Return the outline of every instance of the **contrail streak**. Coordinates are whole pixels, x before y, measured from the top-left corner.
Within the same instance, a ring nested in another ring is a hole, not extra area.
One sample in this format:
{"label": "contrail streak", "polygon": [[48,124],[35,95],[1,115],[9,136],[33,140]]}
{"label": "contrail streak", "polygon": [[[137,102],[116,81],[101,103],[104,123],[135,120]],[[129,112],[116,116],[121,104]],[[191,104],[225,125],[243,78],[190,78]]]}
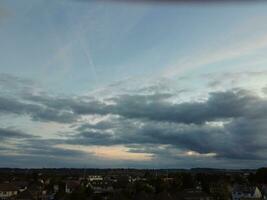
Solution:
{"label": "contrail streak", "polygon": [[144,3],[155,4],[159,3],[166,4],[170,3],[187,4],[211,4],[218,3],[222,4],[229,3],[249,3],[266,2],[267,4],[267,0],[73,0],[71,1],[82,2],[88,2],[86,3],[93,2],[101,1],[104,2],[112,2],[131,3]]}

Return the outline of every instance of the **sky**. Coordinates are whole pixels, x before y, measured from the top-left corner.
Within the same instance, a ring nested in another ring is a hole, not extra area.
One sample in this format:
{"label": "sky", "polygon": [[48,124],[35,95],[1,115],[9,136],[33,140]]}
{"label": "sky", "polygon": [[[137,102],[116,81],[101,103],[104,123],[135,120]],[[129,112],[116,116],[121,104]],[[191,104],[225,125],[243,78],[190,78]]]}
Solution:
{"label": "sky", "polygon": [[0,167],[38,168],[40,167],[111,168],[185,168],[204,167],[227,168],[256,168],[267,165],[267,17],[265,1],[219,0],[201,1],[203,0],[171,1],[149,0],[145,1],[101,0],[1,0],[0,5]]}

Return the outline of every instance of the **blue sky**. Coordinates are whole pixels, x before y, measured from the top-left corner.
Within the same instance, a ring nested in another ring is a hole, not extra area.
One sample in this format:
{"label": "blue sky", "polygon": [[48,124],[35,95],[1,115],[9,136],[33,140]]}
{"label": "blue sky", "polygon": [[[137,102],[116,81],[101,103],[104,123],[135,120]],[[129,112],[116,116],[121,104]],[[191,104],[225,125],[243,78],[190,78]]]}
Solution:
{"label": "blue sky", "polygon": [[[245,41],[264,33],[266,29],[265,18],[266,5],[259,3],[254,5],[248,4],[220,4],[204,5],[184,4],[180,5],[166,4],[162,5],[148,4],[111,3],[90,1],[86,3],[68,0],[54,1],[42,1],[38,0],[25,2],[13,1],[3,1],[1,8],[6,14],[1,21],[1,44],[6,48],[1,48],[1,64],[3,73],[9,73],[28,78],[40,80],[50,89],[76,93],[103,86],[109,83],[129,77],[148,76],[160,73],[181,60],[190,56],[215,49],[229,46],[233,43],[237,43]],[[249,30],[241,30],[248,26]]]}
{"label": "blue sky", "polygon": [[[263,152],[267,151],[260,142],[250,146],[242,145],[243,140],[254,138],[256,142],[266,137],[263,129],[253,130],[254,124],[265,125],[265,116],[259,113],[261,109],[255,105],[255,101],[265,109],[267,78],[267,23],[267,4],[263,2],[245,3],[241,1],[224,3],[171,3],[106,1],[66,0],[3,0],[0,4],[0,87],[2,106],[0,106],[0,137],[8,141],[0,150],[0,156],[4,161],[3,166],[35,167],[50,166],[58,166],[137,167],[202,167],[217,166],[238,168],[245,164],[248,167],[258,167],[264,163]],[[209,117],[226,105],[239,102],[238,107],[244,100],[247,106],[237,109],[236,113],[226,114],[219,112],[214,118]],[[215,144],[220,137],[229,142],[229,146],[203,148],[199,143],[204,143],[208,137]],[[245,132],[248,137],[240,138],[236,128],[246,120],[252,124]],[[225,95],[226,102],[211,110],[207,108],[213,100]],[[189,119],[180,119],[182,110],[185,116],[189,115],[188,105],[195,107],[195,116]],[[94,161],[93,163],[72,159],[74,155],[81,155]],[[225,151],[237,143],[243,152]],[[169,154],[164,165],[157,163],[165,154]],[[51,160],[46,164],[37,157],[48,156]],[[211,115],[198,114],[204,107]],[[219,134],[216,138],[209,135],[212,130]],[[250,116],[257,116],[257,122],[250,120]],[[203,136],[196,136],[196,132],[205,132]],[[158,140],[150,139],[152,132]],[[13,162],[20,158],[22,162]],[[178,141],[172,144],[171,139]],[[187,134],[178,130],[186,130]],[[41,142],[43,146],[37,146]]]}

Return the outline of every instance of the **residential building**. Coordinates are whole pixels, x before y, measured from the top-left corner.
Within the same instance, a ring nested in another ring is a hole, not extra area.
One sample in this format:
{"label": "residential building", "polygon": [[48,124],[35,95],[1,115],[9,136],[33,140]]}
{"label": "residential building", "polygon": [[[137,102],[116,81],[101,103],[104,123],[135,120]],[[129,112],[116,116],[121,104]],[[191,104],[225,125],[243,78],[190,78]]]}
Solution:
{"label": "residential building", "polygon": [[12,197],[16,196],[18,194],[18,190],[13,184],[9,183],[3,183],[1,184],[0,185],[0,200],[4,200],[9,199]]}
{"label": "residential building", "polygon": [[232,194],[232,200],[236,200],[249,199],[261,199],[262,197],[261,191],[260,191],[258,187],[254,186],[240,185],[236,185],[233,187]]}

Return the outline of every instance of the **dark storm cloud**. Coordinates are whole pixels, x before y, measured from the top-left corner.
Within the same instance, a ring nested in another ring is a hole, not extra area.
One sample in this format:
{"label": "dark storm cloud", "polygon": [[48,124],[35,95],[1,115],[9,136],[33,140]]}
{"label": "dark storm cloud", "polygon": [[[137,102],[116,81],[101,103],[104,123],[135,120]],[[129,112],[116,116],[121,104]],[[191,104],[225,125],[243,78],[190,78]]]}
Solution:
{"label": "dark storm cloud", "polygon": [[[29,115],[33,120],[44,121],[53,121],[63,123],[69,123],[75,121],[77,117],[73,115],[68,110],[64,110],[59,107],[55,108],[47,106],[37,101],[28,99],[37,91],[39,98],[45,98],[47,94],[37,87],[37,84],[31,80],[21,78],[7,74],[0,74],[0,114],[15,114],[23,116],[24,115]],[[56,101],[50,100],[52,102],[61,102],[60,99]]]}
{"label": "dark storm cloud", "polygon": [[[85,124],[81,126],[76,130],[78,134],[64,142],[72,144],[97,145],[114,145],[119,144],[123,145],[134,144],[139,144],[170,145],[178,149],[195,151],[201,154],[212,153],[216,153],[218,157],[237,159],[260,159],[264,158],[263,154],[266,150],[265,137],[265,130],[267,107],[267,100],[244,90],[230,90],[232,91],[218,92],[211,93],[206,101],[199,102],[195,101],[179,103],[172,103],[168,100],[174,96],[171,94],[161,93],[138,95],[122,95],[100,101],[93,98],[86,98],[77,97],[73,98],[63,97],[53,97],[46,95],[31,95],[23,96],[23,100],[29,101],[28,103],[17,101],[19,100],[0,98],[0,111],[5,112],[15,113],[20,115],[27,114],[31,116],[33,120],[51,121],[68,123],[72,123],[83,115],[107,115],[114,116],[109,120],[100,122],[96,124]],[[213,127],[206,124],[207,122],[220,121],[226,120],[231,121],[222,127]],[[105,101],[113,102],[107,105]]]}
{"label": "dark storm cloud", "polygon": [[142,153],[164,154],[167,152],[165,148],[158,151],[151,151],[151,148],[143,148],[149,146],[154,147],[160,145],[166,145],[174,149],[185,151],[194,151],[203,154],[216,153],[217,158],[257,160],[262,160],[266,159],[267,143],[267,138],[265,133],[267,120],[252,120],[243,118],[239,120],[233,120],[224,126],[222,127],[215,127],[208,125],[186,125],[163,122],[159,123],[145,122],[141,128],[133,122],[122,120],[122,123],[129,123],[127,124],[122,124],[108,129],[115,131],[115,136],[101,129],[97,131],[83,131],[74,138],[66,141],[72,144],[95,145],[115,145],[120,144],[128,146],[132,151],[140,151],[140,146],[143,147]]}
{"label": "dark storm cloud", "polygon": [[[174,94],[170,92],[166,93],[158,91],[145,93],[119,95],[100,100],[92,97],[73,97],[54,95],[50,95],[46,93],[36,93],[19,89],[18,95],[1,95],[0,100],[0,113],[4,114],[9,113],[16,114],[20,116],[28,115],[34,120],[53,122],[66,123],[76,128],[72,134],[64,139],[54,140],[32,139],[30,135],[10,130],[0,130],[0,138],[27,138],[25,142],[17,145],[25,157],[27,155],[45,157],[50,155],[54,158],[65,159],[73,157],[81,157],[85,156],[83,152],[62,149],[57,147],[58,144],[87,145],[103,145],[107,146],[118,145],[126,146],[130,152],[151,153],[154,159],[160,159],[170,163],[181,162],[190,162],[184,152],[193,151],[204,161],[210,160],[238,161],[242,160],[259,162],[267,159],[267,101],[265,97],[261,97],[247,90],[234,89],[226,91],[211,92],[206,100],[198,101],[179,102],[173,100],[179,98],[180,93]],[[86,123],[82,121],[77,122],[84,115],[100,116],[105,117],[97,123]],[[28,84],[17,80],[23,86]],[[7,83],[5,87],[8,88],[11,83]],[[220,126],[215,124],[220,121]]]}
{"label": "dark storm cloud", "polygon": [[0,148],[0,156],[1,162],[0,167],[27,167],[31,168],[36,167],[77,167],[81,168],[88,167],[96,167],[96,168],[105,166],[114,167],[149,167],[148,163],[144,162],[140,163],[136,163],[135,161],[126,161],[114,160],[111,164],[110,161],[99,158],[94,154],[92,153],[76,150],[66,149],[55,146],[66,142],[63,140],[35,139],[29,139],[21,143],[16,144],[15,148],[11,147]]}
{"label": "dark storm cloud", "polygon": [[11,139],[25,139],[32,138],[37,137],[26,133],[20,132],[22,131],[15,130],[11,128],[0,128],[0,140]]}
{"label": "dark storm cloud", "polygon": [[149,102],[140,100],[134,96],[128,96],[117,99],[117,105],[116,109],[117,113],[123,116],[131,118],[146,118],[152,120],[163,121],[167,121],[181,123],[193,123],[198,124],[203,123],[208,121],[212,121],[235,118],[242,117],[250,118],[261,117],[265,117],[267,109],[267,102],[265,98],[261,98],[247,91],[241,90],[234,90],[236,91],[231,91],[210,93],[209,97],[206,101],[202,102],[169,103],[164,101],[156,102],[155,101]]}
{"label": "dark storm cloud", "polygon": [[75,121],[77,117],[73,115],[73,114],[66,110],[55,109],[36,104],[37,103],[31,102],[27,102],[27,103],[11,98],[6,98],[0,97],[0,113],[5,114],[9,114],[9,113],[13,114],[22,115],[27,115],[31,116],[33,120],[44,121],[51,121],[63,123],[68,123],[73,122]]}
{"label": "dark storm cloud", "polygon": [[[112,99],[115,103],[115,105],[106,106],[106,114],[113,114],[122,116],[126,118],[133,118],[146,119],[158,121],[165,121],[190,124],[191,123],[200,124],[209,121],[215,121],[229,118],[244,117],[248,117],[252,118],[260,115],[264,116],[267,110],[267,103],[265,99],[261,99],[246,91],[239,90],[233,91],[211,93],[207,101],[203,102],[199,102],[171,103],[164,98],[159,94],[160,97],[148,95],[125,95],[116,97]],[[102,111],[105,108],[102,104]]]}
{"label": "dark storm cloud", "polygon": [[46,95],[34,95],[28,94],[24,96],[23,95],[23,99],[29,100],[29,101],[37,103],[54,110],[63,111],[70,111],[74,114],[72,115],[78,117],[79,115],[96,114],[104,115],[109,113],[109,106],[101,102],[100,101],[90,97],[85,98],[85,97],[68,97],[49,96],[45,94]]}
{"label": "dark storm cloud", "polygon": [[115,121],[101,121],[95,124],[83,124],[76,129],[80,132],[81,132],[92,129],[102,130],[114,128],[115,124],[116,123],[118,122],[114,120]]}
{"label": "dark storm cloud", "polygon": [[[20,166],[29,167],[60,167],[73,166],[76,161],[75,166],[82,167],[80,165],[83,158],[84,160],[95,157],[92,154],[86,153],[82,151],[66,149],[57,147],[56,144],[62,144],[63,140],[44,139],[36,137],[29,137],[15,145],[11,145],[0,148],[1,167],[5,166],[10,167],[22,167]],[[16,138],[19,136],[15,135],[12,137]]]}
{"label": "dark storm cloud", "polygon": [[9,167],[19,168],[23,167],[28,168],[50,168],[75,167],[82,168],[87,164],[89,164],[84,161],[86,160],[81,160],[69,159],[67,155],[67,153],[65,157],[47,156],[38,155],[34,154],[33,155],[27,154],[29,155],[0,155],[1,161],[1,167],[6,167],[11,168]]}
{"label": "dark storm cloud", "polygon": [[[137,96],[123,96],[116,100],[117,112],[121,117],[112,118],[106,121],[102,121],[96,124],[84,124],[76,130],[80,133],[74,137],[77,137],[67,142],[81,144],[108,145],[122,144],[124,145],[139,144],[146,145],[150,144],[155,145],[170,145],[174,148],[182,150],[191,150],[201,154],[216,153],[217,158],[257,160],[261,160],[266,159],[267,145],[267,137],[266,133],[267,125],[267,118],[266,114],[267,102],[265,98],[258,97],[249,92],[241,90],[219,92],[210,94],[210,96],[205,102],[191,103],[183,103],[171,105],[165,102],[160,101],[153,101],[147,104],[143,97]],[[215,126],[208,123],[216,121],[226,121],[225,125]]]}
{"label": "dark storm cloud", "polygon": [[[123,124],[113,127],[112,130],[117,134],[113,135],[102,130],[94,131],[83,131],[73,140],[68,141],[79,144],[81,143],[86,144],[108,145],[123,144],[141,144],[145,145],[149,144],[158,145],[170,145],[178,147],[181,149],[189,149],[197,151],[203,153],[208,153],[217,148],[220,141],[224,136],[224,130],[219,128],[213,128],[208,126],[192,125],[179,125],[167,123],[159,123],[147,122],[141,128],[133,122],[123,120],[122,123],[129,123],[127,124]],[[214,142],[214,144],[207,143],[212,139]]]}
{"label": "dark storm cloud", "polygon": [[[31,116],[33,120],[46,121],[53,121],[63,123],[72,123],[79,119],[82,115],[117,115],[131,119],[139,119],[180,123],[192,124],[200,124],[209,121],[222,120],[232,118],[244,117],[249,118],[264,116],[267,110],[267,105],[266,100],[258,97],[247,91],[241,90],[232,90],[230,91],[210,93],[209,98],[205,101],[192,101],[180,103],[171,102],[168,100],[174,96],[174,94],[168,93],[140,94],[113,96],[115,97],[104,99],[101,101],[95,98],[89,97],[84,97],[52,96],[45,93],[40,93],[36,94],[28,92],[23,93],[13,97],[6,96],[0,97],[0,113],[12,113],[20,115],[27,115]],[[21,81],[15,79],[14,82],[18,82],[23,85]],[[175,95],[179,97],[179,93]]]}
{"label": "dark storm cloud", "polygon": [[65,149],[57,147],[55,145],[62,142],[62,140],[58,140],[36,139],[31,139],[24,143],[18,144],[17,147],[19,147],[21,149],[20,153],[27,155],[33,155],[45,157],[77,157],[86,155],[89,154],[82,151]]}
{"label": "dark storm cloud", "polygon": [[[37,108],[35,112],[31,112],[34,116],[45,119],[60,121],[61,115],[66,114],[66,119],[70,121],[82,115],[105,115],[110,114],[132,119],[144,119],[158,121],[164,121],[189,124],[191,123],[200,124],[209,121],[221,120],[229,118],[244,117],[248,117],[253,118],[262,115],[264,116],[267,110],[267,104],[265,99],[262,99],[246,91],[240,90],[231,91],[211,93],[207,101],[201,102],[196,101],[179,103],[171,103],[168,99],[172,96],[169,94],[137,95],[123,95],[107,99],[107,101],[112,101],[112,104],[107,104],[97,100],[71,99],[50,98],[42,99],[39,97],[32,97],[32,100],[42,104],[48,108],[41,113]],[[20,107],[14,103],[13,103],[15,107]],[[34,110],[32,107],[27,110]],[[10,107],[8,104],[6,108]],[[50,112],[51,116],[48,115]]]}
{"label": "dark storm cloud", "polygon": [[98,114],[103,115],[108,114],[119,115],[128,118],[145,119],[157,121],[165,121],[190,124],[191,123],[200,124],[209,121],[215,121],[229,118],[244,117],[254,118],[255,117],[265,116],[267,109],[267,103],[265,99],[262,99],[246,91],[239,90],[235,91],[231,91],[211,93],[207,101],[203,102],[199,102],[171,103],[167,101],[170,96],[161,94],[147,95],[124,95],[108,99],[114,101],[114,105],[107,105],[96,101],[90,102],[76,102],[69,106],[73,112],[79,115],[82,114]]}

